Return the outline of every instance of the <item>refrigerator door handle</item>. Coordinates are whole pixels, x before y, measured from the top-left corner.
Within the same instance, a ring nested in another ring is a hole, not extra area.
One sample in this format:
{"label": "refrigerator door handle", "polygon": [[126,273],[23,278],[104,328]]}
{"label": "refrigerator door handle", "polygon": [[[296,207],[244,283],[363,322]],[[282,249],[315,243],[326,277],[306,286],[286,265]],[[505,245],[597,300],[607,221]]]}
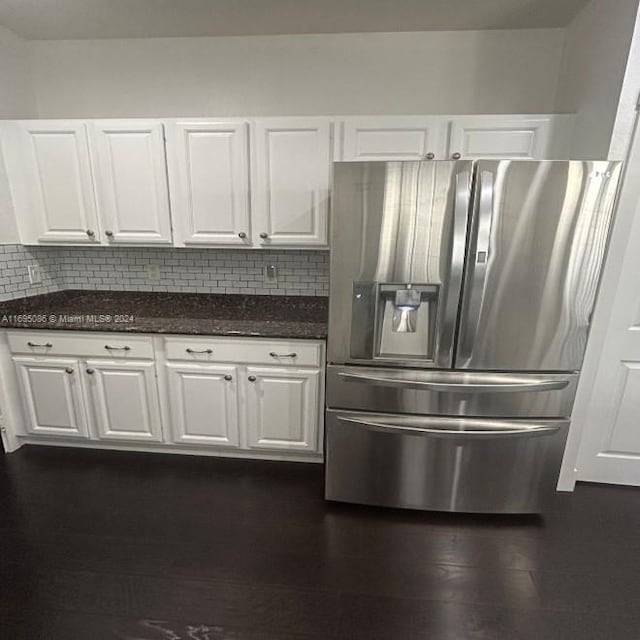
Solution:
{"label": "refrigerator door handle", "polygon": [[559,424],[544,425],[533,423],[524,423],[520,426],[511,424],[507,427],[470,430],[460,429],[450,429],[435,427],[433,420],[425,420],[424,426],[396,424],[390,422],[369,420],[359,417],[337,416],[340,422],[356,424],[371,430],[394,434],[403,433],[410,435],[421,435],[431,437],[467,439],[514,437],[534,437],[555,434],[561,429]]}
{"label": "refrigerator door handle", "polygon": [[478,184],[474,206],[475,210],[472,222],[472,234],[470,242],[470,254],[468,258],[467,281],[463,298],[468,295],[468,299],[463,301],[464,310],[461,319],[462,323],[468,323],[468,328],[460,334],[456,366],[464,366],[470,356],[476,335],[485,294],[485,286],[486,276],[490,261],[491,228],[494,202],[494,173],[482,169],[478,174]]}
{"label": "refrigerator door handle", "polygon": [[532,380],[529,376],[526,380],[518,381],[516,376],[511,376],[511,381],[498,383],[481,382],[479,383],[424,381],[395,378],[389,378],[364,374],[345,372],[341,372],[337,375],[347,381],[367,383],[374,385],[441,392],[456,393],[534,392],[540,392],[565,389],[569,384],[569,379],[546,379]]}
{"label": "refrigerator door handle", "polygon": [[440,327],[437,337],[437,343],[436,366],[449,367],[453,364],[454,339],[459,304],[462,293],[462,283],[464,272],[464,264],[467,240],[467,231],[471,193],[472,166],[467,162],[460,162],[461,166],[455,176],[455,195],[453,211],[453,223],[449,279],[447,285],[444,289],[444,313],[441,318]]}

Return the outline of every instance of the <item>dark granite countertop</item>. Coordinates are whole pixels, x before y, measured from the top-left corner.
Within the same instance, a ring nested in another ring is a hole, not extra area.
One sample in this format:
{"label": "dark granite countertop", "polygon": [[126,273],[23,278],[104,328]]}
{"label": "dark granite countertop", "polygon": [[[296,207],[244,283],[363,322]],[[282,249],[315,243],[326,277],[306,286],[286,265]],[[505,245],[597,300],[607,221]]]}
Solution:
{"label": "dark granite countertop", "polygon": [[249,336],[289,338],[325,339],[327,334],[328,301],[325,297],[283,296],[226,295],[172,293],[67,290],[54,293],[33,296],[0,303],[0,328],[14,328],[107,331],[204,335]]}

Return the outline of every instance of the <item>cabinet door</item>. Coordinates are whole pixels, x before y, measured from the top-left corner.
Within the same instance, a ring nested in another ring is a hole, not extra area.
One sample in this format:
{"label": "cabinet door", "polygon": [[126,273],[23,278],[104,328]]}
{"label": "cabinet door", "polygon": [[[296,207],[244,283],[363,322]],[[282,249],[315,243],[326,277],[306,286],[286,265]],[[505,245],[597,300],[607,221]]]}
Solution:
{"label": "cabinet door", "polygon": [[235,447],[239,447],[238,410],[238,400],[237,387],[238,375],[236,367],[205,363],[199,364],[185,364],[167,363],[169,397],[173,437],[175,442],[187,444],[209,445]]}
{"label": "cabinet door", "polygon": [[21,240],[24,244],[55,243],[71,243],[92,244],[99,243],[100,239],[85,124],[78,121],[24,121],[7,123],[2,127],[3,149]]}
{"label": "cabinet door", "polygon": [[253,162],[254,182],[252,189],[253,232],[257,243],[263,246],[322,246],[327,245],[331,158],[331,124],[326,119],[260,121],[255,122],[253,136],[254,145]]}
{"label": "cabinet door", "polygon": [[27,423],[26,428],[30,434],[79,438],[88,438],[86,417],[79,375],[80,368],[78,361],[70,359],[15,357],[13,359],[16,369]]}
{"label": "cabinet door", "polygon": [[250,244],[249,199],[248,124],[239,122],[195,122],[180,121],[167,124],[167,146],[171,205],[176,243],[180,245],[229,245],[244,246]]}
{"label": "cabinet door", "polygon": [[545,159],[549,138],[550,118],[541,118],[533,119],[521,117],[483,116],[455,118],[451,126],[450,156],[457,154],[466,159],[484,158]]}
{"label": "cabinet door", "polygon": [[159,401],[155,373],[155,364],[152,362],[87,360],[85,366],[84,378],[86,382],[90,402],[89,413],[97,438],[108,440],[143,441],[162,441],[162,434],[159,411]]}
{"label": "cabinet door", "polygon": [[259,367],[248,367],[246,386],[247,390],[248,444],[249,448],[266,449],[277,449],[312,452],[318,450],[318,426],[319,418],[318,405],[320,372],[316,370],[306,370],[291,368]]}
{"label": "cabinet door", "polygon": [[165,157],[163,125],[156,121],[127,121],[94,121],[90,123],[90,142],[95,178],[98,209],[102,222],[104,237],[109,244],[170,244],[172,240]]}
{"label": "cabinet door", "polygon": [[441,118],[417,116],[387,116],[379,117],[345,119],[343,123],[342,138],[342,161],[379,161],[440,159],[446,156],[446,142],[448,123]]}

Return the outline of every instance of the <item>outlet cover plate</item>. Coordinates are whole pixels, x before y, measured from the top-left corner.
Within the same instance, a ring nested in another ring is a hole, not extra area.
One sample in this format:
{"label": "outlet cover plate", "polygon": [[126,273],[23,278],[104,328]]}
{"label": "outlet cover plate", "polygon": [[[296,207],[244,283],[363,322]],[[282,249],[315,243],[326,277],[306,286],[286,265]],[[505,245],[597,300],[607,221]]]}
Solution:
{"label": "outlet cover plate", "polygon": [[160,280],[160,268],[158,264],[147,264],[145,268],[146,278],[149,280]]}
{"label": "outlet cover plate", "polygon": [[42,268],[38,265],[28,265],[27,270],[28,268],[28,274],[30,284],[37,284],[42,282]]}
{"label": "outlet cover plate", "polygon": [[266,263],[263,268],[263,281],[266,286],[277,286],[278,281],[278,277],[277,266],[272,263]]}

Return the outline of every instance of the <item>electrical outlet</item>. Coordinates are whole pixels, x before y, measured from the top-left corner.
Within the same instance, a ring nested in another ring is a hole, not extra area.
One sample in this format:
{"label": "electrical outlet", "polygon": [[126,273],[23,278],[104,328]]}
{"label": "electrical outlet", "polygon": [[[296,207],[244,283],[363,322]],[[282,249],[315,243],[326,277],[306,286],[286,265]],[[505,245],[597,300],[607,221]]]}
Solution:
{"label": "electrical outlet", "polygon": [[145,267],[146,278],[149,280],[160,280],[160,268],[158,264],[147,264]]}
{"label": "electrical outlet", "polygon": [[275,264],[271,263],[267,263],[263,268],[263,281],[266,286],[270,286],[272,287],[277,286],[278,279],[277,268]]}
{"label": "electrical outlet", "polygon": [[31,284],[37,284],[42,282],[42,271],[40,265],[28,265],[28,274],[29,280]]}

